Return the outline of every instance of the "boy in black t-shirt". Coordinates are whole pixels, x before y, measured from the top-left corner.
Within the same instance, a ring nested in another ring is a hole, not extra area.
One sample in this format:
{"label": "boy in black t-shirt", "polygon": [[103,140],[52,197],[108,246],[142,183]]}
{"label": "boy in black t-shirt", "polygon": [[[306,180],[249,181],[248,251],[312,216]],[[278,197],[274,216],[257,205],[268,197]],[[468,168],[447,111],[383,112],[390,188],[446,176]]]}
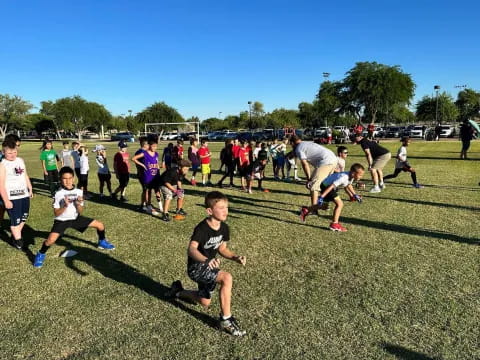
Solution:
{"label": "boy in black t-shirt", "polygon": [[255,178],[258,182],[258,190],[264,192],[270,192],[269,190],[262,187],[262,182],[264,175],[264,170],[267,163],[267,157],[263,154],[259,154],[259,156],[247,169],[247,176],[246,174],[247,182],[247,192],[252,195],[252,186]]}
{"label": "boy in black t-shirt", "polygon": [[216,191],[206,194],[205,203],[208,217],[196,226],[188,247],[188,263],[187,268],[188,276],[198,284],[198,290],[184,290],[180,280],[173,281],[169,296],[179,298],[198,303],[207,308],[211,302],[211,296],[216,284],[220,284],[220,304],[221,312],[219,322],[219,328],[234,336],[242,336],[246,334],[240,327],[231,313],[231,305],[232,275],[219,269],[220,259],[216,258],[217,252],[223,257],[245,266],[247,258],[235,254],[227,248],[227,243],[230,239],[229,228],[224,222],[228,214],[228,199],[223,193]]}
{"label": "boy in black t-shirt", "polygon": [[[164,172],[158,179],[160,188],[164,199],[162,220],[167,222],[171,220],[168,212],[171,200],[175,197],[177,197],[177,207],[174,218],[176,220],[183,220],[187,214],[183,209],[184,195],[184,191],[182,188],[182,180],[187,173],[191,165],[191,163],[187,160],[181,160],[177,163],[178,167],[172,167]],[[156,183],[151,186],[156,187]]]}

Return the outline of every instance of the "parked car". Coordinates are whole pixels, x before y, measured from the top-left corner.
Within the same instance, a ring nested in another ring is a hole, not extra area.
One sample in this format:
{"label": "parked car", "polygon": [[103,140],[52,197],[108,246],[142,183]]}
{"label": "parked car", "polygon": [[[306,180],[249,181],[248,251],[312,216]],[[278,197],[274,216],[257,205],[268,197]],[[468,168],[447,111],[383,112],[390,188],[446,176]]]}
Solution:
{"label": "parked car", "polygon": [[[374,138],[379,137],[383,137],[385,133],[383,128],[378,126],[376,126],[374,130],[373,135]],[[365,129],[362,134],[363,137],[367,137],[368,135],[368,131],[369,130]]]}
{"label": "parked car", "polygon": [[426,127],[424,126],[416,125],[412,127],[410,131],[409,136],[413,138],[424,138],[425,134]]}
{"label": "parked car", "polygon": [[403,136],[403,130],[401,127],[391,126],[387,128],[385,133],[385,137],[390,138],[395,138]]}
{"label": "parked car", "polygon": [[166,132],[162,134],[160,138],[162,140],[174,140],[178,138],[178,133],[176,132]]}
{"label": "parked car", "polygon": [[130,132],[121,132],[111,135],[111,141],[119,141],[123,140],[129,142],[133,142],[135,141],[134,136],[134,134]]}
{"label": "parked car", "polygon": [[454,137],[456,134],[456,130],[454,126],[446,124],[447,125],[441,125],[441,130],[440,137],[449,137],[447,138]]}

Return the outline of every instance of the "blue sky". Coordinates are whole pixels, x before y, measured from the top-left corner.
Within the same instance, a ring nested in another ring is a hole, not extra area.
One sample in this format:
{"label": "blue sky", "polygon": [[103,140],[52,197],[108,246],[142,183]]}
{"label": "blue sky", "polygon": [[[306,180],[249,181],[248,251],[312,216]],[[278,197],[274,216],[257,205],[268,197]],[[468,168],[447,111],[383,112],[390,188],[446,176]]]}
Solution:
{"label": "blue sky", "polygon": [[338,1],[323,5],[321,1],[130,1],[116,0],[78,1],[0,1],[2,43],[0,50],[0,93],[16,94],[38,106],[40,102],[78,94],[88,100],[102,103],[115,115],[139,112],[156,101],[164,101],[175,108],[185,117],[196,115],[203,119],[213,116],[235,114],[248,109],[247,101],[261,101],[267,111],[282,107],[296,109],[299,102],[313,100],[323,78],[321,73],[330,72],[332,80],[339,80],[359,61],[375,61],[390,65],[400,65],[404,72],[411,74],[417,85],[415,100],[432,93],[434,84],[456,97],[455,85],[465,85],[480,91],[480,55],[478,17],[480,5],[473,1]]}

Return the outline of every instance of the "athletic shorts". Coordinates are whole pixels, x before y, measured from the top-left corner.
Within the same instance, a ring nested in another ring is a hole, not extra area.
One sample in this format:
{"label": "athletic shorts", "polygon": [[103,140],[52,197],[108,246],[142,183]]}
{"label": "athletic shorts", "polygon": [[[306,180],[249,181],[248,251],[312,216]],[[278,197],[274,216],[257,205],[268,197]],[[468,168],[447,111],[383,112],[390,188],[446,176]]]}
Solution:
{"label": "athletic shorts", "polygon": [[411,166],[408,161],[404,161],[396,164],[396,169],[402,170],[406,172],[407,170],[408,172],[410,168],[411,170]]}
{"label": "athletic shorts", "polygon": [[187,270],[189,278],[198,284],[199,296],[206,299],[211,299],[212,294],[216,286],[216,280],[218,276],[219,270],[218,268],[214,269],[210,269],[207,264],[203,263],[193,263]]}
{"label": "athletic shorts", "polygon": [[6,209],[10,219],[10,226],[17,226],[27,221],[29,215],[30,201],[29,197],[19,199],[11,200],[13,207],[10,209]]}
{"label": "athletic shorts", "polygon": [[196,163],[192,163],[191,168],[192,171],[196,171],[200,168],[200,164]]}
{"label": "athletic shorts", "polygon": [[[326,202],[330,202],[334,201],[335,198],[339,196],[337,191],[338,190],[334,188],[324,197],[324,201]],[[322,183],[321,185],[320,192],[322,192],[329,186],[327,186]]]}
{"label": "athletic shorts", "polygon": [[119,185],[122,188],[128,187],[127,186],[129,182],[129,173],[125,173],[127,174],[118,174],[118,177]]}
{"label": "athletic shorts", "polygon": [[336,167],[337,163],[333,164],[330,164],[321,166],[314,169],[312,174],[311,177],[310,181],[312,185],[310,189],[312,191],[320,191],[320,188],[322,183],[329,175],[333,173],[333,172]]}
{"label": "athletic shorts", "polygon": [[47,170],[47,175],[44,175],[44,180],[48,183],[52,183],[50,182],[57,183],[59,182],[59,175],[58,170]]}
{"label": "athletic shorts", "polygon": [[106,174],[102,173],[98,173],[98,178],[100,182],[105,182],[111,180],[111,174],[109,173]]}
{"label": "athletic shorts", "polygon": [[94,219],[86,217],[79,215],[76,219],[63,221],[58,220],[54,220],[52,228],[50,232],[53,233],[57,233],[63,235],[68,228],[72,228],[82,233],[85,231],[94,220]]}
{"label": "athletic shorts", "polygon": [[389,153],[379,156],[374,159],[373,160],[373,164],[372,162],[371,168],[377,170],[382,170],[391,158],[391,154],[389,151]]}
{"label": "athletic shorts", "polygon": [[[160,189],[163,196],[164,200],[172,200],[175,195],[176,197],[176,194],[167,187],[165,186],[161,186]],[[180,193],[182,194],[178,195],[178,198],[184,198],[184,193]]]}
{"label": "athletic shorts", "polygon": [[470,148],[471,140],[462,140],[462,151],[466,151]]}
{"label": "athletic shorts", "polygon": [[160,188],[160,176],[157,175],[157,176],[152,179],[149,183],[145,183],[144,185],[146,189],[153,190],[156,192],[158,192]]}
{"label": "athletic shorts", "polygon": [[210,164],[201,164],[201,171],[202,175],[206,175],[211,173],[211,171]]}
{"label": "athletic shorts", "polygon": [[86,188],[88,185],[88,174],[80,174],[78,182],[78,188]]}

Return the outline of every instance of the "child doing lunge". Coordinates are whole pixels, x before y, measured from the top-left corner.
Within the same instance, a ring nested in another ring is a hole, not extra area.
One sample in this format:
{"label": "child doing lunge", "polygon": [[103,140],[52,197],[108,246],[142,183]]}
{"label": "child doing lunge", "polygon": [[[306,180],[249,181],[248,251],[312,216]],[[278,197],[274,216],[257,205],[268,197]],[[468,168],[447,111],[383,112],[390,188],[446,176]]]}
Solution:
{"label": "child doing lunge", "polygon": [[33,197],[32,187],[23,159],[17,156],[18,147],[16,141],[12,139],[7,139],[2,143],[3,153],[3,158],[0,164],[0,194],[10,219],[10,225],[12,241],[13,245],[18,249],[22,249],[24,245],[22,237],[22,231],[29,214],[30,202],[30,198]]}
{"label": "child doing lunge", "polygon": [[[344,187],[351,200],[361,203],[362,199],[361,196],[356,194],[352,185],[353,181],[358,181],[364,176],[364,168],[361,164],[355,163],[351,167],[349,172],[334,173],[328,176],[321,184],[319,197],[316,205],[313,205],[309,207],[303,207],[302,212],[307,214],[315,213],[320,209],[327,210],[329,202],[334,202],[335,204],[332,221],[329,227],[331,231],[337,231],[344,232],[348,230],[339,223],[340,214],[343,208],[343,203],[337,191],[340,187]],[[305,222],[305,216],[301,218]]]}
{"label": "child doing lunge", "polygon": [[180,280],[174,281],[168,295],[174,297],[198,303],[206,307],[210,306],[212,294],[218,283],[220,287],[219,295],[221,311],[219,321],[219,328],[234,336],[244,336],[247,332],[242,330],[236,320],[232,315],[231,308],[232,287],[233,281],[231,274],[219,269],[220,259],[216,258],[217,253],[223,257],[245,266],[247,258],[235,254],[227,248],[227,243],[230,239],[230,231],[228,226],[225,222],[228,215],[228,199],[222,192],[214,191],[207,194],[205,198],[206,209],[208,217],[196,226],[188,246],[188,255],[187,272],[189,277],[198,284],[198,290],[184,290]]}
{"label": "child doing lunge", "polygon": [[412,168],[407,160],[407,148],[410,143],[410,139],[407,135],[406,137],[402,137],[401,141],[402,145],[397,152],[395,169],[393,174],[388,175],[384,177],[384,180],[395,178],[403,171],[406,172],[410,172],[414,188],[422,188],[424,187],[417,182],[416,172],[414,168]]}
{"label": "child doing lunge", "polygon": [[96,228],[98,236],[98,249],[112,250],[116,247],[105,238],[105,226],[100,221],[85,217],[81,215],[84,209],[84,203],[83,192],[79,189],[75,188],[74,183],[74,170],[68,167],[63,167],[60,171],[60,180],[61,186],[59,190],[55,193],[53,206],[55,218],[51,231],[48,237],[44,242],[39,252],[35,255],[33,266],[37,268],[42,267],[48,250],[68,228],[72,228],[82,233],[89,227]]}

